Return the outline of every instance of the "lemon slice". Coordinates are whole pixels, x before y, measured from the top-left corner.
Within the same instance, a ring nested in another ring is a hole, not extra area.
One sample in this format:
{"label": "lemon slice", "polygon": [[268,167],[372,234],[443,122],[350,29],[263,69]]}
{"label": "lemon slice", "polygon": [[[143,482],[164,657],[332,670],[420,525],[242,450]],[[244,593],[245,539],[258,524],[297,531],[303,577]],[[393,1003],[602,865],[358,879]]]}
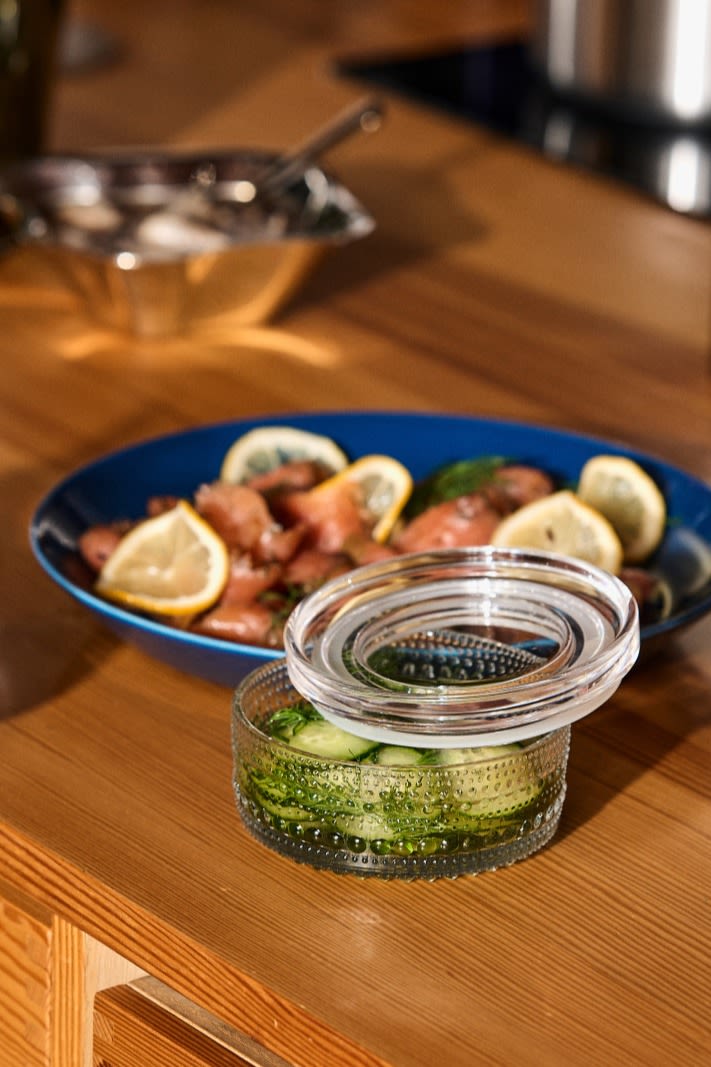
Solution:
{"label": "lemon slice", "polygon": [[192,614],[205,610],[218,599],[227,581],[229,569],[228,551],[223,541],[187,502],[181,500],[173,509],[140,523],[124,536],[101,570],[95,588],[98,593],[120,604],[148,612],[173,616]]}
{"label": "lemon slice", "polygon": [[524,506],[503,519],[492,535],[492,543],[499,547],[542,549],[583,559],[615,574],[620,569],[623,555],[621,542],[613,527],[603,515],[582,501],[570,490],[562,490]]}
{"label": "lemon slice", "polygon": [[344,482],[350,482],[358,485],[362,494],[363,505],[376,521],[371,533],[374,540],[384,544],[390,534],[412,491],[413,481],[409,471],[400,462],[389,456],[372,454],[360,458],[317,486],[313,492],[320,493]]}
{"label": "lemon slice", "polygon": [[264,474],[292,460],[317,460],[334,473],[344,468],[348,462],[347,456],[331,438],[293,427],[283,426],[263,426],[247,432],[235,441],[224,456],[220,473],[220,480],[234,484],[240,484],[259,474]]}
{"label": "lemon slice", "polygon": [[579,497],[604,515],[614,527],[622,543],[625,562],[640,563],[647,559],[658,546],[663,536],[666,524],[667,511],[664,497],[651,477],[634,461],[626,457],[609,455],[598,455],[587,461],[581,472],[578,489]]}

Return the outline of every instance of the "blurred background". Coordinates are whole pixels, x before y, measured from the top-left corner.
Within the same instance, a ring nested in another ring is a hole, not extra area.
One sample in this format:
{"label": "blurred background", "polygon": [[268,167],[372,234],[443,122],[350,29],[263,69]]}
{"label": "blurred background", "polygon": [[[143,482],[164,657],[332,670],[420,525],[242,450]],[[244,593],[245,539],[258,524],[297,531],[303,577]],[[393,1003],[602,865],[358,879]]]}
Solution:
{"label": "blurred background", "polygon": [[[345,4],[303,0],[275,5],[283,12],[283,39],[259,35],[259,5],[240,4],[240,17],[253,20],[256,46],[244,51],[228,32],[218,47],[213,29],[217,19],[229,26],[229,3],[207,0],[198,7],[190,2],[109,5],[99,0],[0,0],[2,153],[29,155],[44,147],[76,150],[123,141],[114,121],[114,107],[126,106],[125,140],[132,144],[161,143],[183,137],[197,119],[264,69],[265,58],[279,64],[289,53],[289,34],[309,35],[315,44],[323,33],[342,26],[343,47],[334,64],[340,75],[383,87],[469,119],[550,157],[608,175],[646,192],[678,211],[706,218],[711,211],[711,3],[703,0],[443,0],[436,5],[393,3],[344,15]],[[148,100],[135,79],[150,64],[154,92]],[[68,127],[67,114],[81,115],[81,123]],[[166,117],[180,113],[181,130]],[[86,92],[86,76],[93,76],[91,94]],[[279,115],[271,115],[271,124],[278,130]]]}
{"label": "blurred background", "polygon": [[[702,226],[687,233],[691,244],[708,244],[707,220],[711,211],[711,0],[440,0],[436,5],[418,0],[352,4],[342,0],[273,0],[267,11],[258,2],[223,0],[127,0],[119,5],[100,0],[0,0],[3,61],[2,152],[5,158],[42,151],[69,153],[139,146],[206,148],[248,145],[280,148],[303,136],[312,120],[365,89],[384,89],[393,100],[417,103],[464,121],[471,153],[466,175],[453,162],[448,180],[477,181],[481,239],[471,253],[489,269],[515,245],[527,249],[520,262],[525,285],[566,286],[569,271],[582,273],[591,303],[636,319],[635,300],[643,301],[645,322],[710,349],[711,249],[703,278],[696,265],[679,288],[669,283],[662,260],[664,215],[653,215],[634,237],[648,245],[649,285],[641,297],[620,288],[620,235],[588,232],[589,220],[575,217],[578,239],[572,257],[560,248],[560,276],[541,277],[535,250],[549,240],[545,216],[558,211],[562,225],[573,207],[574,183],[560,184],[557,203],[535,203],[535,180],[522,156],[517,198],[531,193],[528,232],[506,228],[509,209],[497,166],[508,142],[571,173],[585,171]],[[334,156],[348,161],[354,189],[387,227],[386,176],[379,175],[367,148],[359,147]],[[606,245],[606,277],[597,270],[593,241]],[[415,182],[411,200],[400,205],[418,227]],[[297,110],[282,98],[287,82],[303,105]],[[332,59],[324,70],[325,40]]]}

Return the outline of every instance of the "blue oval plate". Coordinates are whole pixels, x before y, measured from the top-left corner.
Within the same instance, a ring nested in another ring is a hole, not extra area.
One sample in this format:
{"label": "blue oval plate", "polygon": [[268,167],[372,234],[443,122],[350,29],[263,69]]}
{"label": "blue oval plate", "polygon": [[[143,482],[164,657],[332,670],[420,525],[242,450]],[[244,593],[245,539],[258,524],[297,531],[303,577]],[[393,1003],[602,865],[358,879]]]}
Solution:
{"label": "blue oval plate", "polygon": [[600,452],[628,455],[641,464],[657,482],[668,504],[669,526],[662,546],[649,566],[665,578],[674,596],[670,615],[642,626],[642,641],[665,635],[702,617],[711,607],[711,487],[664,462],[608,441],[542,427],[511,422],[423,413],[360,412],[283,415],[217,424],[152,439],[113,453],[75,471],[53,488],[39,505],[31,522],[30,536],[33,553],[50,578],[98,616],[114,633],[172,667],[226,686],[234,686],[251,670],[279,654],[270,650],[187,633],[131,613],[92,594],[89,582],[80,575],[75,548],[79,535],[89,526],[118,519],[144,517],[147,498],[155,494],[191,497],[199,484],[217,478],[226,449],[242,434],[260,425],[292,425],[333,437],[351,458],[374,452],[392,455],[407,466],[416,481],[448,462],[483,455],[498,455],[544,468],[561,484],[575,482],[586,459]]}

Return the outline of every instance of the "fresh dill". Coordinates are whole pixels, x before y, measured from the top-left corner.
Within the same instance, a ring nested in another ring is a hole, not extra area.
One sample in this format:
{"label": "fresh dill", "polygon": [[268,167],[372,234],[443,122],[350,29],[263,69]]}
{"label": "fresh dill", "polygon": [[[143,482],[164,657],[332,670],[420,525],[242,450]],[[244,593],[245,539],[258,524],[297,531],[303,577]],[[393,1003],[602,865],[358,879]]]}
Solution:
{"label": "fresh dill", "polygon": [[502,456],[481,456],[476,458],[458,461],[441,467],[416,485],[406,509],[406,518],[411,519],[428,508],[481,490],[495,481],[497,472],[508,461]]}

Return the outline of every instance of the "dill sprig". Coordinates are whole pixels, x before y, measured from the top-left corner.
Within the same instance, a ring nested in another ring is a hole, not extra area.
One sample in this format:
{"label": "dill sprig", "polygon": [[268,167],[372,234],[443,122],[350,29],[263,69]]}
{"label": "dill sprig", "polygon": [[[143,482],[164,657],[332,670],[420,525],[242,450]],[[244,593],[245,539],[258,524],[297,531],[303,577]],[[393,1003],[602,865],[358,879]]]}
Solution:
{"label": "dill sprig", "polygon": [[322,716],[310,702],[303,700],[275,711],[270,717],[267,724],[269,735],[285,740],[293,738],[307,723],[321,720]]}
{"label": "dill sprig", "polygon": [[411,519],[430,507],[480,490],[495,481],[497,471],[508,462],[503,456],[481,456],[475,458],[454,462],[440,468],[416,485],[406,509],[405,517]]}

